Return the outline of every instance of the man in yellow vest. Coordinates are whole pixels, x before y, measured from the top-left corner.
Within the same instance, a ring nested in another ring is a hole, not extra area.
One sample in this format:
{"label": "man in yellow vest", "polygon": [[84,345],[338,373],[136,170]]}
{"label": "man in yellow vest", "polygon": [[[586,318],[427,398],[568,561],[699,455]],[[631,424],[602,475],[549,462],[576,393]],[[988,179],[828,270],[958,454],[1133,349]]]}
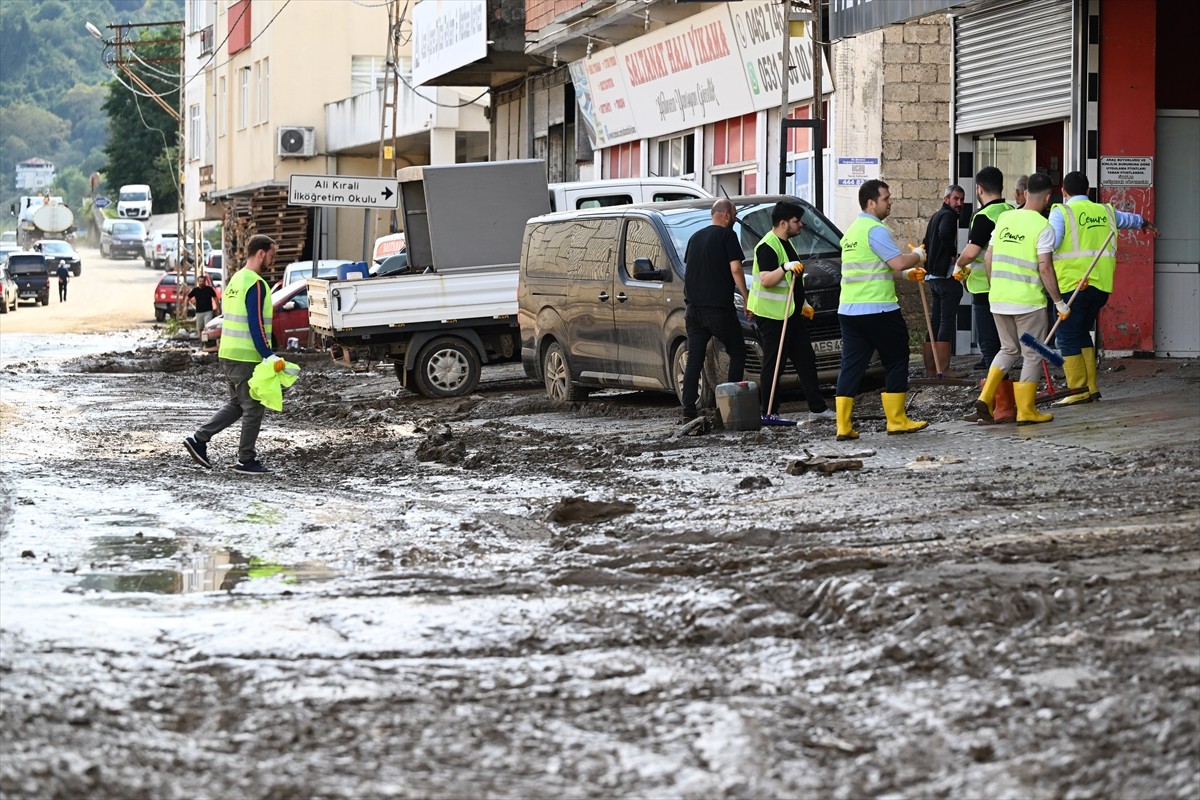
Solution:
{"label": "man in yellow vest", "polygon": [[873,179],[862,183],[859,192],[860,213],[846,231],[841,240],[842,255],[839,315],[842,337],[842,355],[836,395],[837,440],[858,439],[858,433],[851,424],[854,399],[873,352],[878,352],[885,371],[885,390],[881,396],[889,434],[909,433],[925,428],[928,422],[911,420],[906,416],[905,402],[908,385],[909,349],[908,331],[898,303],[893,272],[902,272],[906,279],[916,282],[925,279],[925,252],[922,246],[907,254],[902,254],[883,221],[890,214],[891,200],[889,187],[885,182]]}
{"label": "man in yellow vest", "polygon": [[976,404],[976,414],[984,421],[992,420],[997,389],[1019,356],[1024,356],[1020,380],[1013,385],[1017,425],[1050,422],[1053,415],[1038,412],[1035,405],[1042,358],[1038,351],[1021,343],[1020,337],[1027,332],[1040,341],[1044,339],[1048,328],[1045,310],[1047,294],[1054,301],[1057,312],[1065,320],[1071,313],[1059,292],[1052,262],[1054,239],[1053,230],[1042,213],[1048,204],[1052,185],[1047,175],[1035,174],[1028,179],[1025,208],[1006,212],[999,217],[984,261],[990,286],[989,302],[1001,342],[1001,349],[991,363],[986,381]]}
{"label": "man in yellow vest", "polygon": [[258,365],[272,356],[271,329],[273,308],[271,290],[261,274],[274,262],[276,244],[270,237],[259,234],[251,237],[247,244],[246,264],[230,278],[223,292],[224,315],[218,355],[230,391],[230,400],[204,425],[183,442],[195,462],[211,470],[212,464],[207,453],[207,444],[214,436],[241,418],[241,430],[237,461],[233,468],[239,474],[260,475],[272,472],[257,459],[256,442],[266,408],[251,396],[249,381]]}
{"label": "man in yellow vest", "polygon": [[989,284],[983,260],[999,215],[1014,208],[1003,199],[1003,172],[994,166],[987,166],[978,171],[975,176],[975,189],[979,205],[971,220],[967,244],[957,259],[953,277],[965,282],[965,287],[971,294],[977,338],[984,364],[990,365],[1001,347],[989,304]]}
{"label": "man in yellow vest", "polygon": [[1111,205],[1092,202],[1088,197],[1089,181],[1082,172],[1074,171],[1064,176],[1063,187],[1068,198],[1064,204],[1057,204],[1050,211],[1049,222],[1055,233],[1054,265],[1059,291],[1067,297],[1079,287],[1083,275],[1111,232],[1113,238],[1096,263],[1087,281],[1072,302],[1070,316],[1059,325],[1056,340],[1064,359],[1064,369],[1068,388],[1087,388],[1086,392],[1071,395],[1054,404],[1059,406],[1093,402],[1100,399],[1097,383],[1096,350],[1090,334],[1113,289],[1116,261],[1116,229],[1145,229],[1157,236],[1157,229],[1140,215],[1115,210]]}
{"label": "man in yellow vest", "polygon": [[808,326],[816,311],[806,300],[803,282],[803,265],[789,239],[798,235],[802,228],[803,206],[789,201],[780,201],[772,210],[772,228],[755,246],[752,277],[747,305],[761,334],[764,351],[759,390],[762,415],[777,414],[778,392],[775,393],[775,408],[768,408],[777,378],[787,360],[792,362],[807,400],[812,420],[834,418],[819,390],[815,355],[812,348]]}

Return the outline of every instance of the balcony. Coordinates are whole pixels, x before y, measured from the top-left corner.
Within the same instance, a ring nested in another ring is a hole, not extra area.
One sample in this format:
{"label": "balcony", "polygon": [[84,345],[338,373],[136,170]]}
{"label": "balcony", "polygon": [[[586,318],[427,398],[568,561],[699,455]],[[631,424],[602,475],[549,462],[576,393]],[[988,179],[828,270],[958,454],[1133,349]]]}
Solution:
{"label": "balcony", "polygon": [[214,47],[214,29],[211,24],[199,31],[200,37],[200,56],[206,56],[212,54]]}
{"label": "balcony", "polygon": [[[452,129],[462,132],[486,132],[490,127],[484,115],[486,103],[482,100],[459,108],[455,106],[479,95],[484,89],[478,88],[457,90],[445,87],[423,86],[415,92],[401,83],[395,113],[395,138],[399,139],[402,153],[408,146],[418,152],[428,151],[429,132],[435,128]],[[325,105],[325,149],[329,154],[373,155],[378,152],[384,108],[384,89],[379,89]],[[390,142],[393,137],[392,124],[392,110],[388,109],[383,130],[383,139]],[[436,100],[440,105],[435,105],[430,99]]]}

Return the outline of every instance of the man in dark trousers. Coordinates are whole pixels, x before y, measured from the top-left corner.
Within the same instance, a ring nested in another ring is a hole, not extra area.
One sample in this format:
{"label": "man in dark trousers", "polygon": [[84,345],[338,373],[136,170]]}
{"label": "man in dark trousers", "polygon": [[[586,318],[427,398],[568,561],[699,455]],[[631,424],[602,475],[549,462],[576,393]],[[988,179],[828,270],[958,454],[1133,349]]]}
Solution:
{"label": "man in dark trousers", "polygon": [[65,262],[60,261],[57,266],[56,273],[58,281],[59,302],[66,302],[67,298],[67,289],[70,276],[70,271]]}
{"label": "man in dark trousers", "polygon": [[755,248],[750,297],[747,308],[753,315],[761,335],[764,349],[760,386],[761,409],[764,415],[777,414],[778,392],[774,392],[776,402],[770,407],[772,391],[786,362],[790,360],[798,375],[809,406],[811,419],[834,419],[834,415],[819,392],[815,357],[807,327],[815,309],[806,301],[803,283],[803,266],[790,240],[802,230],[803,206],[782,200],[772,210],[772,230],[766,233]]}
{"label": "man in dark trousers", "polygon": [[981,169],[975,176],[977,198],[979,205],[971,220],[968,243],[958,258],[953,275],[956,279],[965,281],[966,290],[973,295],[974,316],[979,346],[983,356],[983,364],[990,365],[1000,350],[1000,340],[989,303],[989,282],[983,261],[999,215],[1014,208],[1003,200],[1003,172],[994,166],[988,166]]}
{"label": "man in dark trousers", "polygon": [[931,292],[930,318],[935,340],[924,345],[924,362],[926,377],[936,377],[938,364],[947,377],[961,377],[961,374],[952,376],[948,370],[956,328],[957,311],[963,294],[962,284],[951,276],[957,251],[957,239],[958,223],[966,194],[961,186],[952,183],[946,189],[942,206],[929,221],[923,242],[927,256],[925,280]]}
{"label": "man in dark trousers", "polygon": [[734,302],[734,290],[741,294],[744,307],[748,298],[742,263],[743,253],[737,236],[732,229],[736,215],[735,205],[724,197],[715,202],[711,211],[712,224],[695,233],[688,242],[685,255],[685,320],[687,336],[687,362],[683,379],[682,414],[685,421],[698,417],[699,382],[709,342],[713,337],[722,343],[729,357],[728,382],[742,381],[746,354],[741,325]]}

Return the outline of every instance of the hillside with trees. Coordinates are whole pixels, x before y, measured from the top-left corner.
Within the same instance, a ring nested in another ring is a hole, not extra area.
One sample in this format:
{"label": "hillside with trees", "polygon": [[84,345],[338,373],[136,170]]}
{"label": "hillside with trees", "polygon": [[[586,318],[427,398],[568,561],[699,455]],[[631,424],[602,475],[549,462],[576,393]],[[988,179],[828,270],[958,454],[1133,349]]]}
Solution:
{"label": "hillside with trees", "polygon": [[[175,207],[174,167],[170,164],[177,132],[176,123],[150,98],[134,96],[129,79],[104,63],[106,47],[87,32],[85,24],[90,21],[109,38],[108,24],[182,20],[184,12],[183,0],[3,0],[0,4],[0,196],[5,210],[23,192],[15,188],[15,164],[35,156],[55,163],[57,180],[50,193],[59,194],[76,210],[91,193],[89,175],[101,173],[100,192],[114,191],[121,183],[144,182],[153,184],[157,202],[165,211]],[[173,63],[137,65],[138,74],[172,105],[177,104],[178,66]],[[136,50],[144,58],[179,55],[177,45],[157,45]],[[134,29],[145,38],[178,38],[179,28]],[[12,227],[12,221],[5,213],[1,227]]]}

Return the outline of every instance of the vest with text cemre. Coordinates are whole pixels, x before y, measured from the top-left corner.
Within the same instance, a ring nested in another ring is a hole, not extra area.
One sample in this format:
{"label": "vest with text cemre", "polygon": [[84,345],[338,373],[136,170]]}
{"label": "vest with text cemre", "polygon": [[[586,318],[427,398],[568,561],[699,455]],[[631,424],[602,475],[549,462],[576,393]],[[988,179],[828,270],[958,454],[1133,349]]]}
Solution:
{"label": "vest with text cemre", "polygon": [[[966,279],[966,290],[973,294],[989,293],[989,283],[984,264],[984,260],[987,247],[985,245],[974,260],[971,273]],[[1001,214],[1014,209],[1012,205],[1005,202],[989,204],[975,213],[970,220],[972,227],[977,216],[982,214],[996,224]]]}
{"label": "vest with text cemre", "polygon": [[770,231],[755,245],[752,279],[748,294],[747,310],[757,316],[781,321],[795,312],[795,303],[791,301],[790,292],[791,281],[797,277],[788,271],[783,280],[771,287],[763,286],[760,280],[760,271],[757,255],[758,247],[766,243],[775,252],[780,266],[787,264],[789,260],[782,243],[774,231]]}
{"label": "vest with text cemre", "polygon": [[877,227],[885,227],[881,221],[869,215],[860,215],[854,220],[841,239],[842,254],[840,296],[839,305],[870,303],[898,303],[892,269],[872,250],[869,240],[870,232]]}
{"label": "vest with text cemre", "polygon": [[271,338],[273,303],[270,289],[263,278],[252,270],[244,268],[233,275],[224,289],[222,300],[224,311],[221,337],[218,352],[218,357],[234,361],[259,362],[263,359],[255,347],[250,330],[250,321],[246,311],[245,298],[257,281],[262,283],[264,294],[262,313],[265,340],[270,347]]}
{"label": "vest with text cemre", "polygon": [[1111,232],[1114,236],[1097,261],[1088,279],[1089,285],[1107,293],[1112,293],[1115,273],[1117,240],[1116,215],[1110,205],[1079,200],[1073,203],[1056,205],[1064,221],[1064,234],[1061,244],[1054,254],[1054,265],[1060,292],[1064,295],[1074,291]]}
{"label": "vest with text cemre", "polygon": [[1040,233],[1050,224],[1039,212],[1021,209],[1008,212],[1000,217],[991,239],[992,258],[991,279],[989,298],[993,313],[1025,313],[1044,309],[1048,303],[1038,268],[1037,241]]}

